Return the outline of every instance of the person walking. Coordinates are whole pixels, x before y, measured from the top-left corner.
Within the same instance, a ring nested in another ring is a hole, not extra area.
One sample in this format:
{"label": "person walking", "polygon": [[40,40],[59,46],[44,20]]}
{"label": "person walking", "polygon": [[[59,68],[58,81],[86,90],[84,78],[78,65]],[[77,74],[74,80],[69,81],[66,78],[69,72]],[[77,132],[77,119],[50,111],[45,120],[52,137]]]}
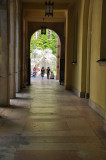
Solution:
{"label": "person walking", "polygon": [[47,79],[49,79],[50,72],[50,68],[48,66],[47,71]]}
{"label": "person walking", "polygon": [[33,69],[33,77],[36,77],[36,65]]}
{"label": "person walking", "polygon": [[41,73],[42,81],[44,76],[45,70],[43,66],[41,69]]}

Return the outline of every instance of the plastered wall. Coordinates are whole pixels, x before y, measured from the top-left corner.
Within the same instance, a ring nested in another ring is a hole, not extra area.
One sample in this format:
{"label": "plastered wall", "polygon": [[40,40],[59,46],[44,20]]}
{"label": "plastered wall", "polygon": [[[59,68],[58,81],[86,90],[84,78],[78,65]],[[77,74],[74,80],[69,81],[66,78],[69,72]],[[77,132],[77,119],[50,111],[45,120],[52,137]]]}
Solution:
{"label": "plastered wall", "polygon": [[[69,77],[67,81],[68,86],[72,87],[73,88],[79,92],[81,92],[82,71],[82,57],[83,47],[82,49],[83,43],[83,19],[84,5],[84,1],[79,1],[81,2],[76,4],[69,10],[71,10],[70,12],[70,16],[68,20],[69,20],[68,23],[70,23],[70,28],[68,28],[70,33],[69,42],[68,40],[68,45],[70,49],[70,51],[68,48],[68,55],[70,55],[70,58],[67,59],[68,63],[68,75]],[[77,33],[75,33],[75,24],[77,29],[76,28]],[[74,61],[78,62],[74,64],[71,63]],[[76,40],[76,45],[75,43]],[[74,49],[77,48],[76,50]],[[75,37],[76,35],[76,39]]]}
{"label": "plastered wall", "polygon": [[[101,51],[105,52],[106,48],[101,48],[102,39],[103,31],[102,29],[104,24],[102,21],[102,15],[103,1],[97,0],[89,0],[85,1],[83,0],[74,5],[71,10],[70,13],[70,19],[68,16],[68,26],[68,30],[70,38],[67,39],[69,39],[69,43],[67,45],[66,54],[68,54],[68,56],[66,56],[67,60],[67,67],[69,67],[70,68],[66,70],[67,74],[65,73],[67,79],[67,83],[64,85],[67,85],[71,87],[80,97],[82,94],[84,98],[87,92],[89,95],[90,106],[101,115],[106,118],[106,63],[97,63],[97,60],[99,60],[101,56]],[[77,35],[76,35],[75,34],[75,27],[76,17],[78,18],[77,27]],[[75,46],[77,49],[77,54],[76,58],[72,55],[75,55]],[[74,64],[71,63],[74,61],[78,62]],[[76,45],[75,42],[75,36],[76,36],[76,41]],[[106,46],[105,44],[104,47]]]}
{"label": "plastered wall", "polygon": [[[92,3],[92,31],[91,48],[91,58],[90,75],[90,100],[92,101],[104,110],[105,113],[106,111],[106,62],[105,65],[102,64],[98,64],[96,61],[100,59],[101,49],[100,51],[101,45],[101,29],[102,11],[102,0],[94,0],[90,3]],[[105,51],[105,48],[104,49]]]}

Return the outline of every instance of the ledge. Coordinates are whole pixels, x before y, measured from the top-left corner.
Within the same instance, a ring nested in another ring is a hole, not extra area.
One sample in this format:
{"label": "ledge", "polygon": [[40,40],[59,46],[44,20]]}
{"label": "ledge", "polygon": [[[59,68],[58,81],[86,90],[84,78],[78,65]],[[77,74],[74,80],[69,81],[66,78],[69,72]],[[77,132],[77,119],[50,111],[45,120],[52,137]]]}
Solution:
{"label": "ledge", "polygon": [[102,59],[95,61],[101,65],[106,65],[106,59]]}

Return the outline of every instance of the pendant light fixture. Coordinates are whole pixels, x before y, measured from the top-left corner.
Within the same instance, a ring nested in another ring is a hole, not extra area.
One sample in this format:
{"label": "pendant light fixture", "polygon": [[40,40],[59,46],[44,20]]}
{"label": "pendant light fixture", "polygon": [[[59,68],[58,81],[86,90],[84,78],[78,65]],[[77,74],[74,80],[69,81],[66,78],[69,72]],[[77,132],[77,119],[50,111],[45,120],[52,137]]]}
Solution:
{"label": "pendant light fixture", "polygon": [[54,3],[49,1],[50,2],[45,2],[45,16],[53,16],[53,9]]}
{"label": "pendant light fixture", "polygon": [[[46,34],[46,26],[42,25],[41,28],[41,34]],[[43,19],[43,24],[44,22],[44,17]]]}
{"label": "pendant light fixture", "polygon": [[47,27],[43,26],[41,28],[41,34],[46,34],[46,28]]}

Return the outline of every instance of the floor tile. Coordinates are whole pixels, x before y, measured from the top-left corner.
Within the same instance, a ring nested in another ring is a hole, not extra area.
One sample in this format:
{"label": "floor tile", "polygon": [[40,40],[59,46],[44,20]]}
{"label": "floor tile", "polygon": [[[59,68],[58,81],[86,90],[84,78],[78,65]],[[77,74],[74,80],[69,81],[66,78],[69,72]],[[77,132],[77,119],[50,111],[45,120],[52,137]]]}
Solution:
{"label": "floor tile", "polygon": [[106,160],[106,132],[104,129],[104,119],[101,117],[88,106],[88,100],[80,98],[76,96],[70,91],[65,90],[64,86],[60,86],[58,81],[44,80],[45,81],[33,79],[31,86],[26,86],[21,92],[16,94],[16,98],[11,100],[11,104],[9,107],[0,109],[0,113],[2,116],[0,119],[0,160]]}

